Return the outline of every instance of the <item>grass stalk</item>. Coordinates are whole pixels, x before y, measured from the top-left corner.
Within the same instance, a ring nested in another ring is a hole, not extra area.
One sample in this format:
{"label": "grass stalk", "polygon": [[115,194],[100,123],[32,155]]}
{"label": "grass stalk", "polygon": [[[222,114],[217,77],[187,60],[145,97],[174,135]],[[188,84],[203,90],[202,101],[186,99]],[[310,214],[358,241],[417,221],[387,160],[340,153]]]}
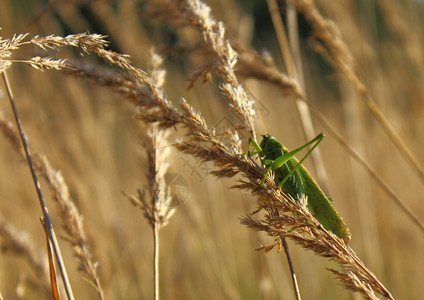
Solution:
{"label": "grass stalk", "polygon": [[51,222],[50,216],[47,209],[38,179],[34,166],[31,154],[30,153],[27,140],[22,128],[21,122],[19,116],[8,80],[6,73],[7,72],[3,70],[2,75],[10,103],[23,147],[32,178],[43,214],[43,218],[44,224],[48,238],[52,244],[61,275],[64,286],[67,296],[69,300],[73,300],[74,298],[70,283],[67,274],[65,266],[60,250],[59,245],[54,232],[53,226]]}
{"label": "grass stalk", "polygon": [[159,239],[159,227],[156,222],[153,228],[154,249],[153,261],[154,260],[153,268],[154,280],[154,298],[155,300],[159,300],[160,299],[159,292],[159,252],[160,248]]}
{"label": "grass stalk", "polygon": [[292,279],[292,283],[294,290],[295,296],[297,300],[301,300],[301,297],[296,275],[293,263],[291,257],[288,244],[287,241],[287,240],[284,236],[282,237],[281,238],[282,243],[286,256],[287,260],[290,270],[291,277]]}

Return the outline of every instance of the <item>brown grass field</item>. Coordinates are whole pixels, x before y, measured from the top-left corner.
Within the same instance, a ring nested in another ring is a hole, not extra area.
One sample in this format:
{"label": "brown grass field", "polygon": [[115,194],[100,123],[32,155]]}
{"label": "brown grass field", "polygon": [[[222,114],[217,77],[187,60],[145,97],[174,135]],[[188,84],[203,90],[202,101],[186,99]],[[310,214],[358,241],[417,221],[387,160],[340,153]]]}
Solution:
{"label": "brown grass field", "polygon": [[[340,1],[318,0],[278,1],[278,9],[269,9],[275,1],[91,0],[46,1],[0,0],[0,72],[6,72],[60,248],[67,274],[75,299],[277,299],[296,299],[287,258],[280,241],[287,241],[302,299],[423,299],[424,265],[424,172],[424,22],[424,2],[410,0]],[[43,215],[16,128],[7,90],[2,77],[0,100],[0,299],[52,299],[45,231],[39,220]],[[324,229],[305,207],[282,194],[269,176],[262,188],[257,188],[265,172],[256,156],[247,157],[248,141],[253,132],[272,134],[289,149],[296,149],[323,131],[327,137],[304,163],[343,217],[352,235],[348,245]],[[68,299],[59,269],[55,268],[61,299]],[[353,149],[364,159],[362,165],[347,148]]]}

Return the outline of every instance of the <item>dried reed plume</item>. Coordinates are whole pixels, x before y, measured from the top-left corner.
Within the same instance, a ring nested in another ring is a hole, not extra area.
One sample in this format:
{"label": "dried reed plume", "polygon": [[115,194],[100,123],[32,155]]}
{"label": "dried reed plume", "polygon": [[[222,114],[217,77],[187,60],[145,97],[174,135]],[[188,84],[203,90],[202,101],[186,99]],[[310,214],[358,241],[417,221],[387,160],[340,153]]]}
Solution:
{"label": "dried reed plume", "polygon": [[[137,197],[125,194],[133,204],[141,209],[145,218],[151,227],[153,232],[154,248],[153,268],[154,282],[154,299],[159,299],[159,232],[161,228],[167,225],[170,219],[175,212],[175,208],[171,208],[172,197],[170,191],[165,182],[165,175],[169,165],[166,161],[169,148],[165,147],[167,139],[168,132],[163,130],[157,130],[156,125],[152,124],[148,124],[147,134],[143,142],[143,147],[145,148],[148,164],[146,176],[148,184],[149,200],[145,194],[145,190],[138,189]],[[151,53],[151,68],[150,73],[155,86],[159,89],[163,86],[165,79],[165,71],[161,68],[162,58],[152,50]]]}
{"label": "dried reed plume", "polygon": [[52,168],[47,158],[41,155],[34,155],[34,161],[38,172],[44,177],[53,193],[57,206],[58,214],[62,220],[62,226],[67,234],[66,239],[72,246],[74,255],[79,264],[78,269],[84,273],[86,279],[96,290],[100,299],[104,299],[103,292],[101,285],[100,279],[97,273],[97,268],[98,264],[94,260],[89,245],[89,240],[84,230],[83,221],[83,217],[79,212],[73,201],[69,196],[68,187],[60,171]]}
{"label": "dried reed plume", "polygon": [[[127,56],[109,51],[104,48],[107,42],[99,35],[78,34],[62,38],[55,36],[37,37],[27,42],[15,42],[15,48],[28,42],[43,48],[55,50],[67,46],[79,48],[84,52],[94,54],[106,62],[120,67],[123,72],[119,72],[110,70],[106,72],[67,61],[54,60],[47,57],[35,66],[44,70],[53,60],[65,72],[82,78],[89,78],[95,83],[112,89],[139,108],[137,118],[162,130],[173,127],[186,130],[187,141],[175,146],[181,151],[205,161],[213,161],[217,169],[211,173],[220,178],[231,177],[239,174],[242,178],[235,188],[250,191],[258,197],[258,205],[265,213],[258,221],[249,216],[242,218],[242,223],[252,229],[262,231],[271,236],[290,238],[302,247],[336,262],[342,267],[342,271],[329,269],[344,287],[354,292],[360,292],[366,299],[378,299],[379,295],[393,299],[390,293],[365,266],[352,250],[341,240],[324,229],[305,207],[298,204],[278,190],[273,181],[268,177],[262,189],[258,189],[258,184],[264,175],[264,170],[243,153],[237,134],[233,134],[231,142],[225,143],[216,137],[214,129],[208,126],[202,116],[191,107],[183,98],[180,102],[180,110],[173,106],[159,86],[156,80],[151,78],[143,71],[133,66]],[[215,21],[210,15],[210,9],[199,1],[180,1],[175,7],[186,22],[197,29],[203,37],[203,43],[218,57],[211,67],[222,81],[220,87],[225,99],[229,101],[230,106],[242,122],[241,128],[254,133],[252,118],[253,114],[252,103],[243,87],[238,81],[234,71],[238,56],[225,37],[223,24]],[[154,205],[158,199],[148,202],[140,191],[138,198],[132,198],[143,210],[152,227],[158,220],[160,210]],[[150,194],[153,200],[158,190],[155,155],[151,153],[148,177],[150,181]],[[9,67],[12,61],[8,60],[2,64],[4,68]],[[163,211],[164,217],[169,218],[169,211]],[[31,60],[23,61],[31,65]],[[270,250],[271,246],[261,250]],[[151,152],[153,143],[148,148]]]}
{"label": "dried reed plume", "polygon": [[[146,219],[151,227],[159,229],[168,223],[175,210],[170,208],[171,196],[165,184],[164,177],[167,171],[169,165],[166,161],[169,152],[169,148],[165,147],[168,133],[162,130],[157,130],[153,124],[149,124],[146,136],[143,142],[143,147],[145,148],[148,162],[148,169],[146,176],[148,183],[148,190],[150,197],[150,201],[147,200],[143,190],[138,190],[138,197],[133,196],[129,197],[132,203],[141,208]],[[157,88],[159,88],[163,85],[165,72],[160,67],[163,58],[152,52],[151,58],[152,62],[152,67],[150,73]]]}

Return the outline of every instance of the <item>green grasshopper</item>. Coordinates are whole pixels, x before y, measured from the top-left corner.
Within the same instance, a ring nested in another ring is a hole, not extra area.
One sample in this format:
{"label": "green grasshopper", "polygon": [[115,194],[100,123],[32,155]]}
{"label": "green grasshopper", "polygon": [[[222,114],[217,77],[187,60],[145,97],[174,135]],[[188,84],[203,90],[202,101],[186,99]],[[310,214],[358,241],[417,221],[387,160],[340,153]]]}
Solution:
{"label": "green grasshopper", "polygon": [[[262,140],[260,145],[252,138],[249,139],[248,150],[248,156],[258,154],[264,167],[266,168],[266,173],[260,183],[260,188],[264,183],[267,176],[271,171],[275,174],[274,179],[276,185],[286,194],[293,198],[296,202],[300,203],[302,197],[307,197],[307,207],[310,212],[322,225],[326,229],[332,232],[347,244],[350,240],[351,236],[350,232],[345,223],[338,212],[332,204],[332,199],[327,197],[312,177],[306,168],[301,165],[306,158],[324,138],[324,133],[320,133],[317,137],[304,145],[290,152],[279,142],[273,137],[269,135],[262,135]],[[307,147],[312,144],[315,144],[299,162],[294,156]],[[249,152],[252,144],[256,151]]]}

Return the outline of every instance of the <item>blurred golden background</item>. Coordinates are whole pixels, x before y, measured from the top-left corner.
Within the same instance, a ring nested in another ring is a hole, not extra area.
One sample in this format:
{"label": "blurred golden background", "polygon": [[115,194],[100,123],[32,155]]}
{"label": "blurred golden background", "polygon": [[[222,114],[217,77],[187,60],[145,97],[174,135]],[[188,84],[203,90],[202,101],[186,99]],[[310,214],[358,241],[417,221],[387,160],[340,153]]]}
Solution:
{"label": "blurred golden background", "polygon": [[[31,149],[46,155],[54,167],[62,172],[69,187],[71,196],[84,218],[84,225],[97,261],[106,299],[151,299],[153,294],[152,261],[152,232],[141,212],[132,205],[122,193],[136,194],[136,189],[146,187],[146,158],[141,143],[145,129],[141,122],[134,120],[135,109],[120,96],[89,82],[54,71],[41,72],[16,62],[8,71],[14,95]],[[260,245],[272,243],[273,239],[252,231],[240,224],[240,217],[255,210],[255,197],[230,188],[236,181],[220,180],[208,174],[214,166],[181,154],[172,146],[167,162],[171,165],[165,178],[173,190],[177,210],[167,226],[161,230],[160,267],[161,299],[294,299],[290,276],[284,254],[275,251],[265,254],[251,251]],[[173,104],[183,97],[213,126],[231,129],[237,122],[220,95],[216,79],[187,91],[187,78],[202,65],[204,57],[195,51],[177,51],[178,46],[193,43],[196,37],[189,29],[175,27],[164,12],[167,1],[25,1],[5,0],[0,2],[0,37],[11,38],[14,34],[30,32],[30,36],[60,35],[87,32],[107,35],[112,50],[130,55],[135,66],[148,70],[150,48],[155,47],[164,57],[167,74],[164,90]],[[423,165],[424,122],[423,3],[411,0],[341,1],[317,0],[316,4],[323,15],[334,22],[353,57],[355,70],[372,97],[419,162]],[[351,246],[366,265],[398,299],[421,299],[424,276],[424,234],[356,162],[328,134],[320,146],[328,178],[328,193],[352,232]],[[306,94],[335,130],[354,148],[362,154],[379,175],[420,219],[424,220],[423,185],[360,99],[359,95],[337,70],[315,51],[310,23],[299,13],[298,22]],[[45,259],[45,237],[39,221],[41,213],[26,164],[4,136],[0,134],[0,215],[3,222],[19,230],[18,236],[31,242],[40,259]],[[207,1],[214,18],[224,23],[228,37],[272,60],[284,74],[285,69],[267,6],[265,1],[215,1]],[[263,119],[257,118],[257,131],[271,133],[290,150],[306,143],[293,97],[287,97],[274,85],[257,79],[239,77],[257,103]],[[352,299],[357,297],[339,286],[325,267],[335,267],[332,263],[289,243],[303,299]],[[0,292],[5,299],[45,299],[45,294],[23,282],[25,278],[39,277],[18,252],[8,250],[6,237],[0,233],[3,252],[0,256]],[[78,270],[68,243],[59,239],[76,299],[96,299],[96,293]],[[61,236],[60,221],[48,188],[41,182],[57,233]],[[0,90],[0,112],[8,121],[13,119],[3,84]],[[37,49],[29,47],[13,53],[13,59],[27,59],[38,54]],[[88,63],[97,62],[70,50],[58,54],[62,57],[75,57]],[[329,129],[313,118],[316,134]],[[168,142],[170,146],[181,133],[175,130]],[[315,175],[311,161],[307,158],[305,165]],[[285,5],[280,4],[283,17]]]}

